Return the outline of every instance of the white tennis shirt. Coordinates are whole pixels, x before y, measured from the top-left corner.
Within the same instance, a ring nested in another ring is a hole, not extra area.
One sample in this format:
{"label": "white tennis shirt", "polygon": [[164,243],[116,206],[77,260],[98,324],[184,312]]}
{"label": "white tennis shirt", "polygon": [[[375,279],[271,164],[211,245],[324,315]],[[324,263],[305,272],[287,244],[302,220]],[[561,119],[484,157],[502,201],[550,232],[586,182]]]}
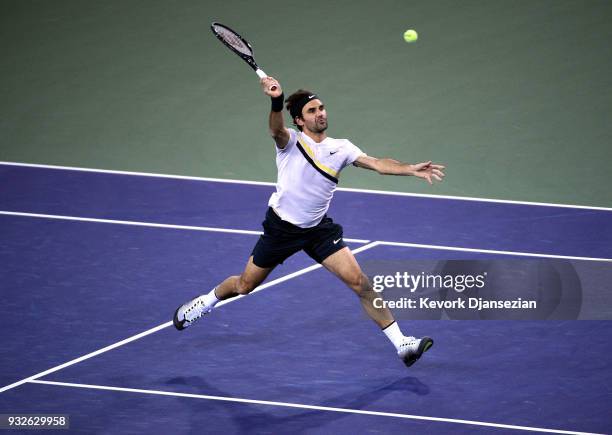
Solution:
{"label": "white tennis shirt", "polygon": [[268,205],[273,208],[282,219],[295,225],[304,228],[316,226],[323,218],[328,209],[338,182],[338,178],[342,169],[351,164],[364,153],[347,139],[336,139],[328,137],[320,143],[314,141],[306,135],[293,129],[288,129],[290,133],[290,138],[287,146],[283,149],[276,147],[276,161],[278,172],[276,191],[271,195]]}

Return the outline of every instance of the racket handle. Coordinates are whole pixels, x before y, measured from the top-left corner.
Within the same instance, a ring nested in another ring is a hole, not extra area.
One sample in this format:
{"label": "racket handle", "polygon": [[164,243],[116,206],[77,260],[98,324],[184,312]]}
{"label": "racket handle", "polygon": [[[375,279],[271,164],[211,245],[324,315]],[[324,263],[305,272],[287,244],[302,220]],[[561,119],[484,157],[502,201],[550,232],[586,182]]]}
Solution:
{"label": "racket handle", "polygon": [[[269,76],[263,71],[264,70],[259,69],[258,69],[255,71],[259,78],[265,78]],[[273,85],[270,89],[271,91],[275,91],[277,88],[277,86]]]}

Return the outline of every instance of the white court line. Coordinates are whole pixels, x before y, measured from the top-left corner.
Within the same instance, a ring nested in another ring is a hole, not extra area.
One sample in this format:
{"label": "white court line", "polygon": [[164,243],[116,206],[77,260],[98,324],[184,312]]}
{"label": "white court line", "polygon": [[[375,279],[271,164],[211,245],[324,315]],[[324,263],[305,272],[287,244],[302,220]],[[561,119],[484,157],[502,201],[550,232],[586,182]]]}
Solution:
{"label": "white court line", "polygon": [[0,388],[0,394],[6,391],[19,386],[25,383],[55,372],[91,358],[139,339],[159,331],[167,327],[172,325],[172,321],[162,324],[143,332],[103,348],[67,362],[52,368],[16,382]]}
{"label": "white court line", "polygon": [[183,180],[196,181],[217,182],[239,184],[266,186],[275,186],[276,184],[272,182],[263,182],[233,179],[225,179],[177,175],[156,173],[136,172],[129,171],[111,170],[91,168],[64,166],[10,162],[0,161],[0,165],[46,169],[86,172],[108,174],[134,176],[172,179]]}
{"label": "white court line", "polygon": [[550,258],[572,260],[592,261],[603,262],[612,262],[612,259],[607,258],[589,257],[570,256],[546,254],[512,251],[494,250],[470,248],[436,245],[420,244],[400,242],[378,241],[378,245],[385,246],[411,247],[415,248],[464,252],[481,253],[499,254],[517,256],[535,257],[542,258]]}
{"label": "white court line", "polygon": [[[98,350],[74,359],[60,365],[0,388],[0,394],[11,389],[45,376],[104,353],[159,331],[172,325],[172,321],[158,325],[155,327]],[[316,264],[282,277],[278,278],[263,285],[254,290],[251,294],[261,290],[283,282],[317,269],[322,265]],[[355,254],[377,246],[376,242],[365,245],[351,251]],[[221,306],[239,299],[242,297],[236,297],[229,300],[221,302],[216,306]]]}
{"label": "white court line", "polygon": [[34,380],[29,383],[76,388],[100,390],[135,393],[164,396],[220,401],[271,406],[333,412],[397,418],[427,421],[451,423],[528,431],[575,435],[601,435],[586,432],[582,432],[552,429],[485,422],[480,421],[434,417],[395,413],[323,406],[261,400],[247,399],[231,397],[172,392],[155,390],[141,389],[84,384],[48,381]]}
{"label": "white court line", "polygon": [[[96,223],[114,224],[158,228],[185,230],[195,231],[227,233],[253,235],[260,235],[264,232],[258,231],[233,229],[212,227],[192,226],[165,224],[145,222],[105,219],[70,216],[30,213],[6,211],[0,211],[0,215],[22,217],[39,218]],[[345,238],[343,241],[357,243],[366,243],[370,242],[369,240]]]}
{"label": "white court line", "polygon": [[[129,225],[162,228],[229,233],[256,235],[263,233],[256,231],[229,229],[209,227],[187,226],[162,224],[142,222],[89,218],[55,215],[16,212],[4,211],[0,211],[0,215],[23,217],[42,218],[73,221]],[[591,257],[570,256],[512,251],[494,250],[474,248],[468,248],[438,245],[419,244],[404,242],[378,241],[378,245],[409,247],[425,249],[454,251],[463,252],[485,253],[532,257],[590,261],[612,262],[612,259],[605,258]],[[345,242],[364,243],[369,243],[371,240],[345,238]]]}
{"label": "white court line", "polygon": [[[50,165],[0,161],[0,165],[37,168],[87,172],[122,175],[150,177],[197,181],[266,186],[277,186],[272,182],[266,182],[232,179],[185,176],[167,174],[111,170],[66,166]],[[612,207],[602,207],[555,203],[537,202],[471,197],[461,196],[422,194],[404,192],[338,187],[337,191],[372,194],[438,199],[469,201],[521,205],[554,207],[606,211],[612,211]]]}

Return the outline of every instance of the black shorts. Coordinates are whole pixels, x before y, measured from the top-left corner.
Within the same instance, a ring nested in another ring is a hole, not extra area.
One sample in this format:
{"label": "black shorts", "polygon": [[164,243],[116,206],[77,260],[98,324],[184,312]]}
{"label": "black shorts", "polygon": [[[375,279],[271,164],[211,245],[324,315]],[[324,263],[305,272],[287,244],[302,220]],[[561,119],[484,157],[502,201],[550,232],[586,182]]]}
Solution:
{"label": "black shorts", "polygon": [[343,230],[341,225],[334,223],[332,219],[325,216],[319,224],[310,228],[301,228],[283,220],[274,212],[272,208],[268,208],[265,219],[262,223],[265,232],[259,239],[252,252],[254,265],[264,268],[270,268],[282,263],[286,259],[298,251],[303,250],[319,264],[332,254],[347,246],[343,240]]}

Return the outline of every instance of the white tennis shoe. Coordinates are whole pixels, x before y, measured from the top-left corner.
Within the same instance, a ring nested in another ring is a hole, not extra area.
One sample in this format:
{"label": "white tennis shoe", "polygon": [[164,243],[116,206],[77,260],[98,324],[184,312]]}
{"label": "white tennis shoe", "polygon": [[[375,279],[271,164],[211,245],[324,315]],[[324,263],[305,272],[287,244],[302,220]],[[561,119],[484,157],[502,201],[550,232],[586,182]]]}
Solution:
{"label": "white tennis shoe", "polygon": [[205,295],[202,295],[178,307],[174,314],[173,323],[177,330],[182,330],[190,326],[204,315],[210,312],[212,308],[205,305],[204,300]]}
{"label": "white tennis shoe", "polygon": [[433,339],[427,337],[423,337],[419,339],[411,336],[404,338],[398,350],[398,355],[403,361],[406,366],[409,367],[415,363],[421,356],[425,352],[433,345]]}

